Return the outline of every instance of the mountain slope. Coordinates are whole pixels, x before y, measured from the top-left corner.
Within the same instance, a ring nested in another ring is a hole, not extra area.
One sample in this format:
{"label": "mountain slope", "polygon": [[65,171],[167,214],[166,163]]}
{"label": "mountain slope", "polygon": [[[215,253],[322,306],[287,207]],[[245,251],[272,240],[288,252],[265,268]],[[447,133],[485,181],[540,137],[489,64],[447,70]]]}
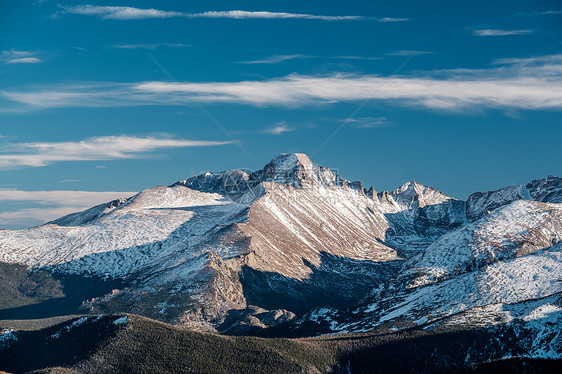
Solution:
{"label": "mountain slope", "polygon": [[[553,176],[524,185],[471,195],[466,203],[412,181],[391,192],[377,192],[357,182],[350,182],[326,167],[316,165],[304,154],[281,154],[257,171],[229,170],[218,173],[209,172],[173,184],[151,188],[127,199],[121,199],[61,218],[42,226],[18,231],[0,230],[0,261],[52,272],[54,276],[88,278],[95,282],[120,281],[118,287],[101,295],[84,297],[79,311],[93,313],[129,312],[193,328],[239,334],[253,334],[262,330],[277,334],[314,334],[318,332],[349,332],[385,328],[401,329],[434,323],[459,315],[475,316],[488,324],[520,322],[530,326],[534,323],[504,311],[508,306],[547,298],[562,292],[562,276],[559,238],[562,233],[562,180]],[[499,309],[496,317],[489,311]]]}

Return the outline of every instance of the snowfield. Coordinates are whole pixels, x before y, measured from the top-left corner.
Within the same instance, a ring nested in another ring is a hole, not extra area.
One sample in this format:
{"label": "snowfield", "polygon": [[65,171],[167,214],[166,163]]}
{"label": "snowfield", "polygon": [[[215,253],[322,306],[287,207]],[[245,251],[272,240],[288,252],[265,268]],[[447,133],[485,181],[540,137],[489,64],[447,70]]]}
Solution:
{"label": "snowfield", "polygon": [[[143,191],[130,199],[127,203],[105,213],[92,222],[76,226],[61,226],[49,224],[30,229],[13,231],[0,231],[0,262],[19,263],[35,268],[47,268],[74,274],[84,274],[115,278],[122,277],[137,272],[144,266],[164,258],[174,251],[181,251],[197,245],[207,231],[217,226],[232,223],[248,207],[228,202],[222,195],[204,193],[181,186],[167,187],[160,186]],[[197,253],[189,253],[190,257]]]}

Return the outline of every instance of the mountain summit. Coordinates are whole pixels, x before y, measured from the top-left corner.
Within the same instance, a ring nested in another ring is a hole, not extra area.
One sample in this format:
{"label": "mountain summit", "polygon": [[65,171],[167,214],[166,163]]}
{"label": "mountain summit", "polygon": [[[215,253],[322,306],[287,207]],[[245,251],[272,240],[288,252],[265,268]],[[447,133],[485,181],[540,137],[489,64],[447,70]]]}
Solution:
{"label": "mountain summit", "polygon": [[[275,184],[291,186],[298,188],[314,186],[339,186],[350,183],[342,179],[339,175],[328,168],[313,163],[307,155],[300,153],[284,153],[275,157],[261,169],[256,171],[245,169],[234,169],[216,173],[209,172],[181,181],[175,184],[186,186],[204,192],[210,192],[219,193],[239,199],[238,193],[250,192],[257,186],[264,187],[264,182]],[[273,188],[272,184],[268,187]]]}
{"label": "mountain summit", "polygon": [[[360,182],[349,182],[329,168],[315,164],[303,153],[280,154],[258,171],[239,169],[205,173],[168,186],[159,186],[26,230],[0,231],[0,262],[20,264],[33,271],[47,270],[58,279],[86,279],[98,285],[112,284],[110,289],[94,296],[84,295],[76,312],[130,312],[199,329],[236,333],[276,330],[307,333],[365,331],[378,328],[400,328],[471,320],[480,325],[526,321],[537,307],[552,310],[548,318],[559,318],[562,269],[559,239],[562,235],[562,179],[552,176],[520,186],[471,195],[466,202],[448,196],[431,187],[411,181],[390,192],[364,188]],[[550,339],[547,343],[556,346],[560,341]]]}

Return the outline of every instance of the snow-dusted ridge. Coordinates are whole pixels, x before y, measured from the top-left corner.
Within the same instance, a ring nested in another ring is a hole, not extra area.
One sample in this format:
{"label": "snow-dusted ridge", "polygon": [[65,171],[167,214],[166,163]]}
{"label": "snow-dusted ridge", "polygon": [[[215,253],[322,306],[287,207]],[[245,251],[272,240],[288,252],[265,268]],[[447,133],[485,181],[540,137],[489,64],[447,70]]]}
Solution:
{"label": "snow-dusted ridge", "polygon": [[558,203],[562,203],[562,179],[551,175],[544,179],[535,180],[525,185],[508,186],[499,190],[486,192],[480,192],[470,195],[467,201],[467,216],[470,221],[476,220],[484,216],[493,210],[517,200],[531,200],[543,202]]}
{"label": "snow-dusted ridge", "polygon": [[[552,176],[526,184],[471,195],[466,202],[448,196],[431,187],[411,181],[390,192],[366,188],[359,182],[349,182],[332,169],[314,164],[305,154],[280,154],[258,171],[238,170],[205,173],[173,184],[150,188],[135,195],[75,213],[35,228],[0,232],[0,262],[24,264],[31,269],[45,269],[56,273],[124,280],[126,286],[102,297],[85,301],[83,307],[92,312],[99,310],[137,313],[198,328],[265,328],[282,321],[328,323],[332,332],[362,331],[383,326],[396,327],[425,325],[462,315],[465,320],[496,313],[504,324],[515,318],[533,325],[560,312],[555,300],[536,304],[529,318],[507,313],[509,306],[562,293],[561,251],[558,242],[562,234],[562,179]],[[479,319],[493,323],[491,316]]]}

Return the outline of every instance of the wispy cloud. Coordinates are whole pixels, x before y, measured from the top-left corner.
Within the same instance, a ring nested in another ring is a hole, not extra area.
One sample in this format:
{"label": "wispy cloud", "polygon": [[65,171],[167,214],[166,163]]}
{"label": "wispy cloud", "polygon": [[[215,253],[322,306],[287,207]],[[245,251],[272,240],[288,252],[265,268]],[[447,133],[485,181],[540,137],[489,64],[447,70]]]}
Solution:
{"label": "wispy cloud", "polygon": [[40,225],[75,212],[84,210],[88,208],[88,206],[72,207],[34,208],[28,208],[12,211],[8,211],[0,212],[0,229],[20,229]]}
{"label": "wispy cloud", "polygon": [[456,110],[474,107],[487,107],[521,109],[562,109],[562,55],[553,55],[535,59],[531,62],[500,66],[496,63],[486,69],[462,69],[421,72],[407,76],[387,76],[344,74],[335,74],[318,76],[294,74],[274,79],[231,82],[183,82],[179,85],[169,82],[106,83],[43,87],[28,91],[1,91],[1,95],[6,99],[20,104],[23,110],[65,107],[107,107],[145,105],[184,105],[192,103],[192,98],[205,103],[228,103],[261,106],[302,106],[311,104],[366,100],[385,100],[392,104],[413,107],[417,106],[442,110]]}
{"label": "wispy cloud", "polygon": [[534,12],[519,12],[514,14],[513,16],[531,16],[556,15],[560,15],[562,14],[562,10],[556,10],[552,9],[550,10]]}
{"label": "wispy cloud", "polygon": [[82,206],[90,207],[97,204],[108,202],[120,197],[129,197],[137,193],[135,192],[125,192],[105,191],[101,192],[83,191],[27,191],[15,189],[0,189],[0,201],[20,201],[35,202],[44,205],[59,205]]}
{"label": "wispy cloud", "polygon": [[276,135],[280,135],[284,133],[293,131],[294,129],[290,128],[284,121],[278,123],[271,127],[267,128],[263,131],[263,133]]}
{"label": "wispy cloud", "polygon": [[143,44],[117,44],[113,45],[114,48],[125,49],[148,49],[153,50],[160,47],[177,48],[184,48],[191,47],[190,45],[179,43],[145,43]]}
{"label": "wispy cloud", "polygon": [[316,59],[339,60],[337,59],[346,60],[379,60],[382,58],[380,57],[350,56],[319,56],[300,54],[291,54],[287,55],[276,55],[268,56],[262,59],[255,60],[243,61],[237,62],[243,64],[275,64],[280,63],[291,60],[300,59]]}
{"label": "wispy cloud", "polygon": [[275,55],[269,56],[263,59],[257,60],[241,61],[238,63],[247,64],[275,64],[290,60],[297,59],[303,59],[312,58],[315,56],[311,56],[302,54],[294,54],[290,55]]}
{"label": "wispy cloud", "polygon": [[294,13],[259,11],[252,11],[233,10],[229,11],[212,11],[192,14],[188,14],[188,17],[193,18],[220,18],[243,19],[250,19],[254,18],[263,19],[306,19],[330,21],[357,20],[365,19],[367,17],[359,16],[333,16],[317,15]]}
{"label": "wispy cloud", "polygon": [[226,11],[212,11],[197,13],[188,13],[173,11],[160,10],[151,8],[147,9],[119,6],[107,6],[79,5],[77,6],[63,6],[62,13],[97,16],[102,19],[121,20],[132,20],[156,18],[174,18],[178,17],[191,18],[206,18],[247,19],[302,19],[332,21],[359,20],[367,18],[362,16],[331,16],[281,12],[232,10]]}
{"label": "wispy cloud", "polygon": [[41,61],[40,59],[32,57],[28,57],[30,58],[23,58],[13,59],[6,61],[6,64],[31,64],[40,63]]}
{"label": "wispy cloud", "polygon": [[76,142],[40,142],[18,143],[3,143],[0,153],[0,170],[13,169],[28,167],[43,167],[57,162],[124,159],[146,157],[148,153],[164,149],[223,145],[231,142],[206,141],[166,138],[125,136],[106,136],[89,138]]}
{"label": "wispy cloud", "polygon": [[154,9],[143,9],[131,7],[117,6],[105,6],[83,5],[79,5],[75,6],[62,6],[63,10],[62,13],[77,14],[82,15],[97,16],[103,19],[128,20],[138,19],[159,18],[168,18],[185,16],[184,13],[171,11],[166,11]]}
{"label": "wispy cloud", "polygon": [[538,56],[528,57],[520,58],[522,57],[510,58],[505,58],[493,60],[492,64],[499,65],[520,65],[536,67],[543,66],[559,67],[562,62],[562,54],[558,54],[556,55],[552,55]]}
{"label": "wispy cloud", "polygon": [[384,17],[382,18],[377,18],[378,22],[383,22],[381,23],[390,22],[405,22],[411,20],[408,18],[398,18],[388,17]]}
{"label": "wispy cloud", "polygon": [[0,59],[4,64],[31,64],[40,63],[41,59],[34,57],[35,53],[27,51],[9,50],[1,52]]}
{"label": "wispy cloud", "polygon": [[350,55],[348,56],[336,56],[332,58],[336,59],[353,60],[364,60],[368,61],[379,60],[383,59],[380,57],[376,57],[360,56],[356,56]]}
{"label": "wispy cloud", "polygon": [[85,209],[123,197],[135,196],[136,192],[123,192],[105,191],[101,192],[83,191],[27,191],[15,189],[0,189],[0,202],[25,202],[36,205],[33,207],[11,211],[0,212],[0,227],[8,227],[12,228],[21,227],[27,227],[44,223],[74,212],[80,211]]}
{"label": "wispy cloud", "polygon": [[391,53],[386,53],[387,56],[416,56],[423,55],[432,54],[434,53],[430,51],[414,50],[399,50],[401,51],[389,52]]}
{"label": "wispy cloud", "polygon": [[360,118],[349,118],[343,121],[351,126],[351,127],[359,129],[368,129],[377,127],[388,126],[389,124],[388,120],[384,117],[364,117]]}
{"label": "wispy cloud", "polygon": [[479,36],[505,36],[522,35],[532,34],[535,31],[527,29],[513,30],[491,29],[481,29],[479,30],[474,30],[474,35]]}

